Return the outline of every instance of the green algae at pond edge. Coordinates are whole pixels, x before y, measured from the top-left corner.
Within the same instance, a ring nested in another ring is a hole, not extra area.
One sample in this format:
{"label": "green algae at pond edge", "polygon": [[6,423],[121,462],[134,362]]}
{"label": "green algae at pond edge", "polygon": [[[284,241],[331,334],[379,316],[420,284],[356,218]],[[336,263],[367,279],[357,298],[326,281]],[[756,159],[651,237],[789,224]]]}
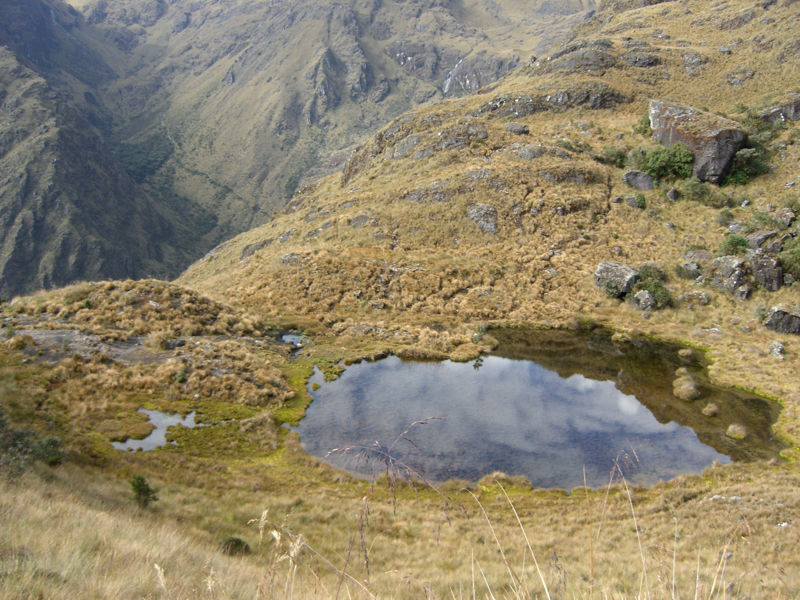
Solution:
{"label": "green algae at pond edge", "polygon": [[[469,364],[401,361],[398,357],[351,366],[337,381],[327,382],[320,372],[309,380],[308,392],[316,398],[298,429],[307,452],[323,459],[332,448],[353,447],[350,455],[385,449],[411,422],[433,416],[446,417],[411,432],[412,446],[401,442],[393,450],[400,459],[439,481],[457,477],[475,481],[495,470],[528,477],[537,486],[570,488],[582,484],[582,468],[586,465],[590,485],[603,485],[617,463],[633,481],[648,484],[684,473],[698,473],[711,463],[774,458],[784,447],[770,430],[781,407],[755,395],[710,386],[703,363],[692,350],[642,339],[615,341],[608,330],[586,332],[495,330],[491,333],[500,343],[493,354]],[[690,403],[673,396],[673,381],[683,372],[698,390]],[[735,440],[725,434],[732,423],[745,424],[749,433],[744,440]],[[714,416],[706,416],[702,411],[711,401],[719,407]],[[356,470],[344,461],[335,465]]]}

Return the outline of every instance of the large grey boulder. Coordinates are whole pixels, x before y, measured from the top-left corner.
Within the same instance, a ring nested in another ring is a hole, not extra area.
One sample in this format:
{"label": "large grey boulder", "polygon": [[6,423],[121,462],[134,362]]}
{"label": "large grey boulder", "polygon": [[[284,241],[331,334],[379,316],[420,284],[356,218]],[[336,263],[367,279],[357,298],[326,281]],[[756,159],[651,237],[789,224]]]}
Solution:
{"label": "large grey boulder", "polygon": [[763,323],[765,327],[779,333],[800,334],[800,310],[787,304],[782,303],[773,307],[769,310]]}
{"label": "large grey boulder", "polygon": [[745,282],[744,262],[736,256],[731,255],[718,258],[712,262],[711,267],[714,283],[727,292],[732,293]]}
{"label": "large grey boulder", "polygon": [[766,290],[771,291],[777,291],[781,286],[783,282],[783,269],[779,259],[764,255],[756,255],[752,260],[753,279],[757,285]]}
{"label": "large grey boulder", "polygon": [[789,102],[770,108],[760,115],[762,119],[774,124],[779,123],[783,123],[788,120],[795,121],[800,120],[800,94],[792,98]]}
{"label": "large grey boulder", "polygon": [[651,190],[653,189],[655,182],[654,178],[647,173],[636,169],[632,169],[623,174],[622,178],[624,183],[633,188],[644,191]]}
{"label": "large grey boulder", "polygon": [[617,262],[605,261],[599,263],[598,267],[595,273],[595,283],[598,288],[603,288],[608,281],[615,286],[618,291],[618,296],[625,295],[631,291],[639,278],[638,270],[626,264]]}
{"label": "large grey boulder", "polygon": [[693,151],[695,158],[693,173],[699,180],[719,184],[727,171],[736,153],[744,147],[747,137],[746,133],[737,122],[688,106],[651,99],[649,107],[650,124],[654,132],[653,138],[663,145],[668,147],[678,142],[684,143]]}
{"label": "large grey boulder", "polygon": [[642,290],[635,294],[634,297],[636,305],[639,310],[646,310],[655,309],[657,306],[657,302],[650,292],[646,290]]}

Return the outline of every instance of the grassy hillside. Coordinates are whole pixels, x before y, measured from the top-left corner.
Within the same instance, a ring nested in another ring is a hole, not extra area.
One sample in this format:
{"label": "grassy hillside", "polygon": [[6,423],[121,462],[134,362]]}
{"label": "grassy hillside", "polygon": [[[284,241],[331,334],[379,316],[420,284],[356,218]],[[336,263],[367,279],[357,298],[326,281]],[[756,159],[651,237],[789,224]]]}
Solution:
{"label": "grassy hillside", "polygon": [[[796,336],[766,329],[763,317],[778,303],[798,307],[798,285],[789,278],[774,292],[745,272],[749,296],[742,300],[715,281],[714,257],[736,252],[751,270],[759,258],[751,243],[792,272],[800,151],[796,121],[773,124],[760,115],[798,94],[797,2],[709,4],[693,0],[644,6],[619,1],[578,27],[570,42],[476,93],[406,112],[356,149],[336,174],[297,189],[282,215],[215,248],[172,284],[152,280],[82,284],[17,300],[2,307],[7,340],[0,352],[2,406],[10,428],[31,427],[32,455],[47,458],[47,435],[63,439],[66,462],[59,467],[29,462],[24,473],[0,490],[3,521],[14,524],[0,533],[0,586],[6,596],[193,597],[686,598],[795,598],[800,590],[796,550],[800,390]],[[315,366],[334,379],[349,363],[383,357],[474,359],[496,347],[492,326],[582,329],[611,327],[617,344],[634,344],[643,335],[678,342],[709,358],[708,379],[775,398],[784,406],[774,431],[787,446],[779,459],[721,466],[648,488],[634,488],[617,475],[601,490],[531,490],[526,480],[490,473],[477,483],[453,481],[434,487],[377,471],[373,483],[353,479],[308,456],[286,424],[296,423],[310,400],[305,383]],[[752,155],[767,164],[719,188],[667,171],[654,189],[639,192],[621,181],[627,168],[668,169],[646,119],[651,98],[693,105],[706,123],[721,117],[747,132]],[[140,407],[197,414],[204,427],[172,429],[167,446],[152,452],[117,452],[110,442],[150,432]],[[596,286],[594,274],[600,260],[622,262],[639,268],[659,306],[643,309]],[[128,480],[138,473],[157,489],[159,501],[139,508],[132,499]],[[251,553],[232,558],[221,549],[232,536],[248,543]],[[286,329],[306,335],[300,350],[280,341]],[[52,535],[37,535],[56,516]]]}

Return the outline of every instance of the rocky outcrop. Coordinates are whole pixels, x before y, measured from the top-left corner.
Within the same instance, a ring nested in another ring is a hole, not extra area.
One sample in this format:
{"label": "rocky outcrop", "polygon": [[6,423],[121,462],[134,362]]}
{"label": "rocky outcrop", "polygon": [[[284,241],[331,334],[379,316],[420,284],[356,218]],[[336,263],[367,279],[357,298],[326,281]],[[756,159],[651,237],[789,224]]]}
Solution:
{"label": "rocky outcrop", "polygon": [[718,258],[713,261],[711,265],[714,283],[719,287],[727,292],[732,293],[745,282],[745,277],[744,262],[736,256],[731,255]]}
{"label": "rocky outcrop", "polygon": [[770,108],[760,115],[762,119],[774,124],[788,121],[795,121],[800,120],[800,94],[792,98],[789,102]]}
{"label": "rocky outcrop", "polygon": [[763,323],[765,327],[779,333],[800,334],[800,310],[793,306],[783,303],[773,306],[769,311]]}
{"label": "rocky outcrop", "polygon": [[777,291],[783,285],[783,269],[779,259],[764,255],[756,255],[752,261],[753,279],[758,286],[769,291]]}
{"label": "rocky outcrop", "polygon": [[747,137],[746,132],[735,122],[716,115],[687,106],[658,100],[651,100],[649,110],[650,123],[654,133],[652,137],[665,146],[671,146],[677,142],[684,142],[696,155],[692,174],[700,180],[720,184],[736,153],[744,147]]}
{"label": "rocky outcrop", "polygon": [[467,217],[475,222],[479,229],[486,233],[493,234],[497,234],[497,210],[491,205],[481,203],[477,203],[470,206],[467,211]]}
{"label": "rocky outcrop", "polygon": [[622,178],[624,183],[633,188],[644,191],[652,190],[655,184],[654,178],[649,174],[639,170],[633,169],[623,174]]}
{"label": "rocky outcrop", "polygon": [[611,285],[615,286],[617,291],[616,296],[622,296],[631,292],[639,277],[638,270],[626,264],[617,262],[605,261],[599,263],[598,267],[595,273],[595,283],[598,288],[602,288],[608,291]]}
{"label": "rocky outcrop", "polygon": [[618,105],[630,102],[630,98],[621,92],[604,83],[598,82],[586,82],[538,95],[531,95],[523,93],[497,96],[480,107],[476,112],[476,116],[491,114],[497,117],[510,117],[519,118],[540,112],[552,110],[564,110],[575,107],[581,106],[595,110],[612,108]]}
{"label": "rocky outcrop", "polygon": [[636,304],[637,309],[642,310],[646,310],[655,309],[657,306],[657,302],[650,292],[646,290],[642,290],[633,296]]}

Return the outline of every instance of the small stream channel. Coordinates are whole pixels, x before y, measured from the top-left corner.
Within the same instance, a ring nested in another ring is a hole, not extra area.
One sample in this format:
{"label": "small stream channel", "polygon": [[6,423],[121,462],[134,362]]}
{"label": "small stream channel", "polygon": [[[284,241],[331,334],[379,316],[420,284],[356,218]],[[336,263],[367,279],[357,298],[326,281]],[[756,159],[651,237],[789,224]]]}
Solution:
{"label": "small stream channel", "polygon": [[[334,448],[353,447],[346,456],[331,455],[325,459],[360,476],[370,476],[370,462],[358,461],[359,448],[387,449],[412,422],[431,417],[443,417],[412,428],[393,448],[391,455],[435,481],[459,478],[473,482],[494,471],[526,476],[536,487],[571,489],[584,483],[584,466],[588,485],[595,487],[606,484],[616,463],[630,480],[647,485],[685,473],[698,473],[713,462],[762,460],[776,456],[784,447],[771,432],[780,409],[778,404],[750,394],[709,385],[704,364],[695,356],[679,357],[679,347],[645,341],[615,342],[608,331],[578,332],[491,331],[501,344],[494,354],[470,363],[404,361],[396,357],[352,365],[336,381],[326,382],[318,371],[308,383],[314,400],[297,430],[308,453],[323,458]],[[701,397],[689,403],[672,394],[677,368],[688,368],[700,386]],[[732,423],[746,425],[748,436],[736,441],[725,434]],[[712,401],[720,407],[716,416],[706,417],[701,410]]]}

